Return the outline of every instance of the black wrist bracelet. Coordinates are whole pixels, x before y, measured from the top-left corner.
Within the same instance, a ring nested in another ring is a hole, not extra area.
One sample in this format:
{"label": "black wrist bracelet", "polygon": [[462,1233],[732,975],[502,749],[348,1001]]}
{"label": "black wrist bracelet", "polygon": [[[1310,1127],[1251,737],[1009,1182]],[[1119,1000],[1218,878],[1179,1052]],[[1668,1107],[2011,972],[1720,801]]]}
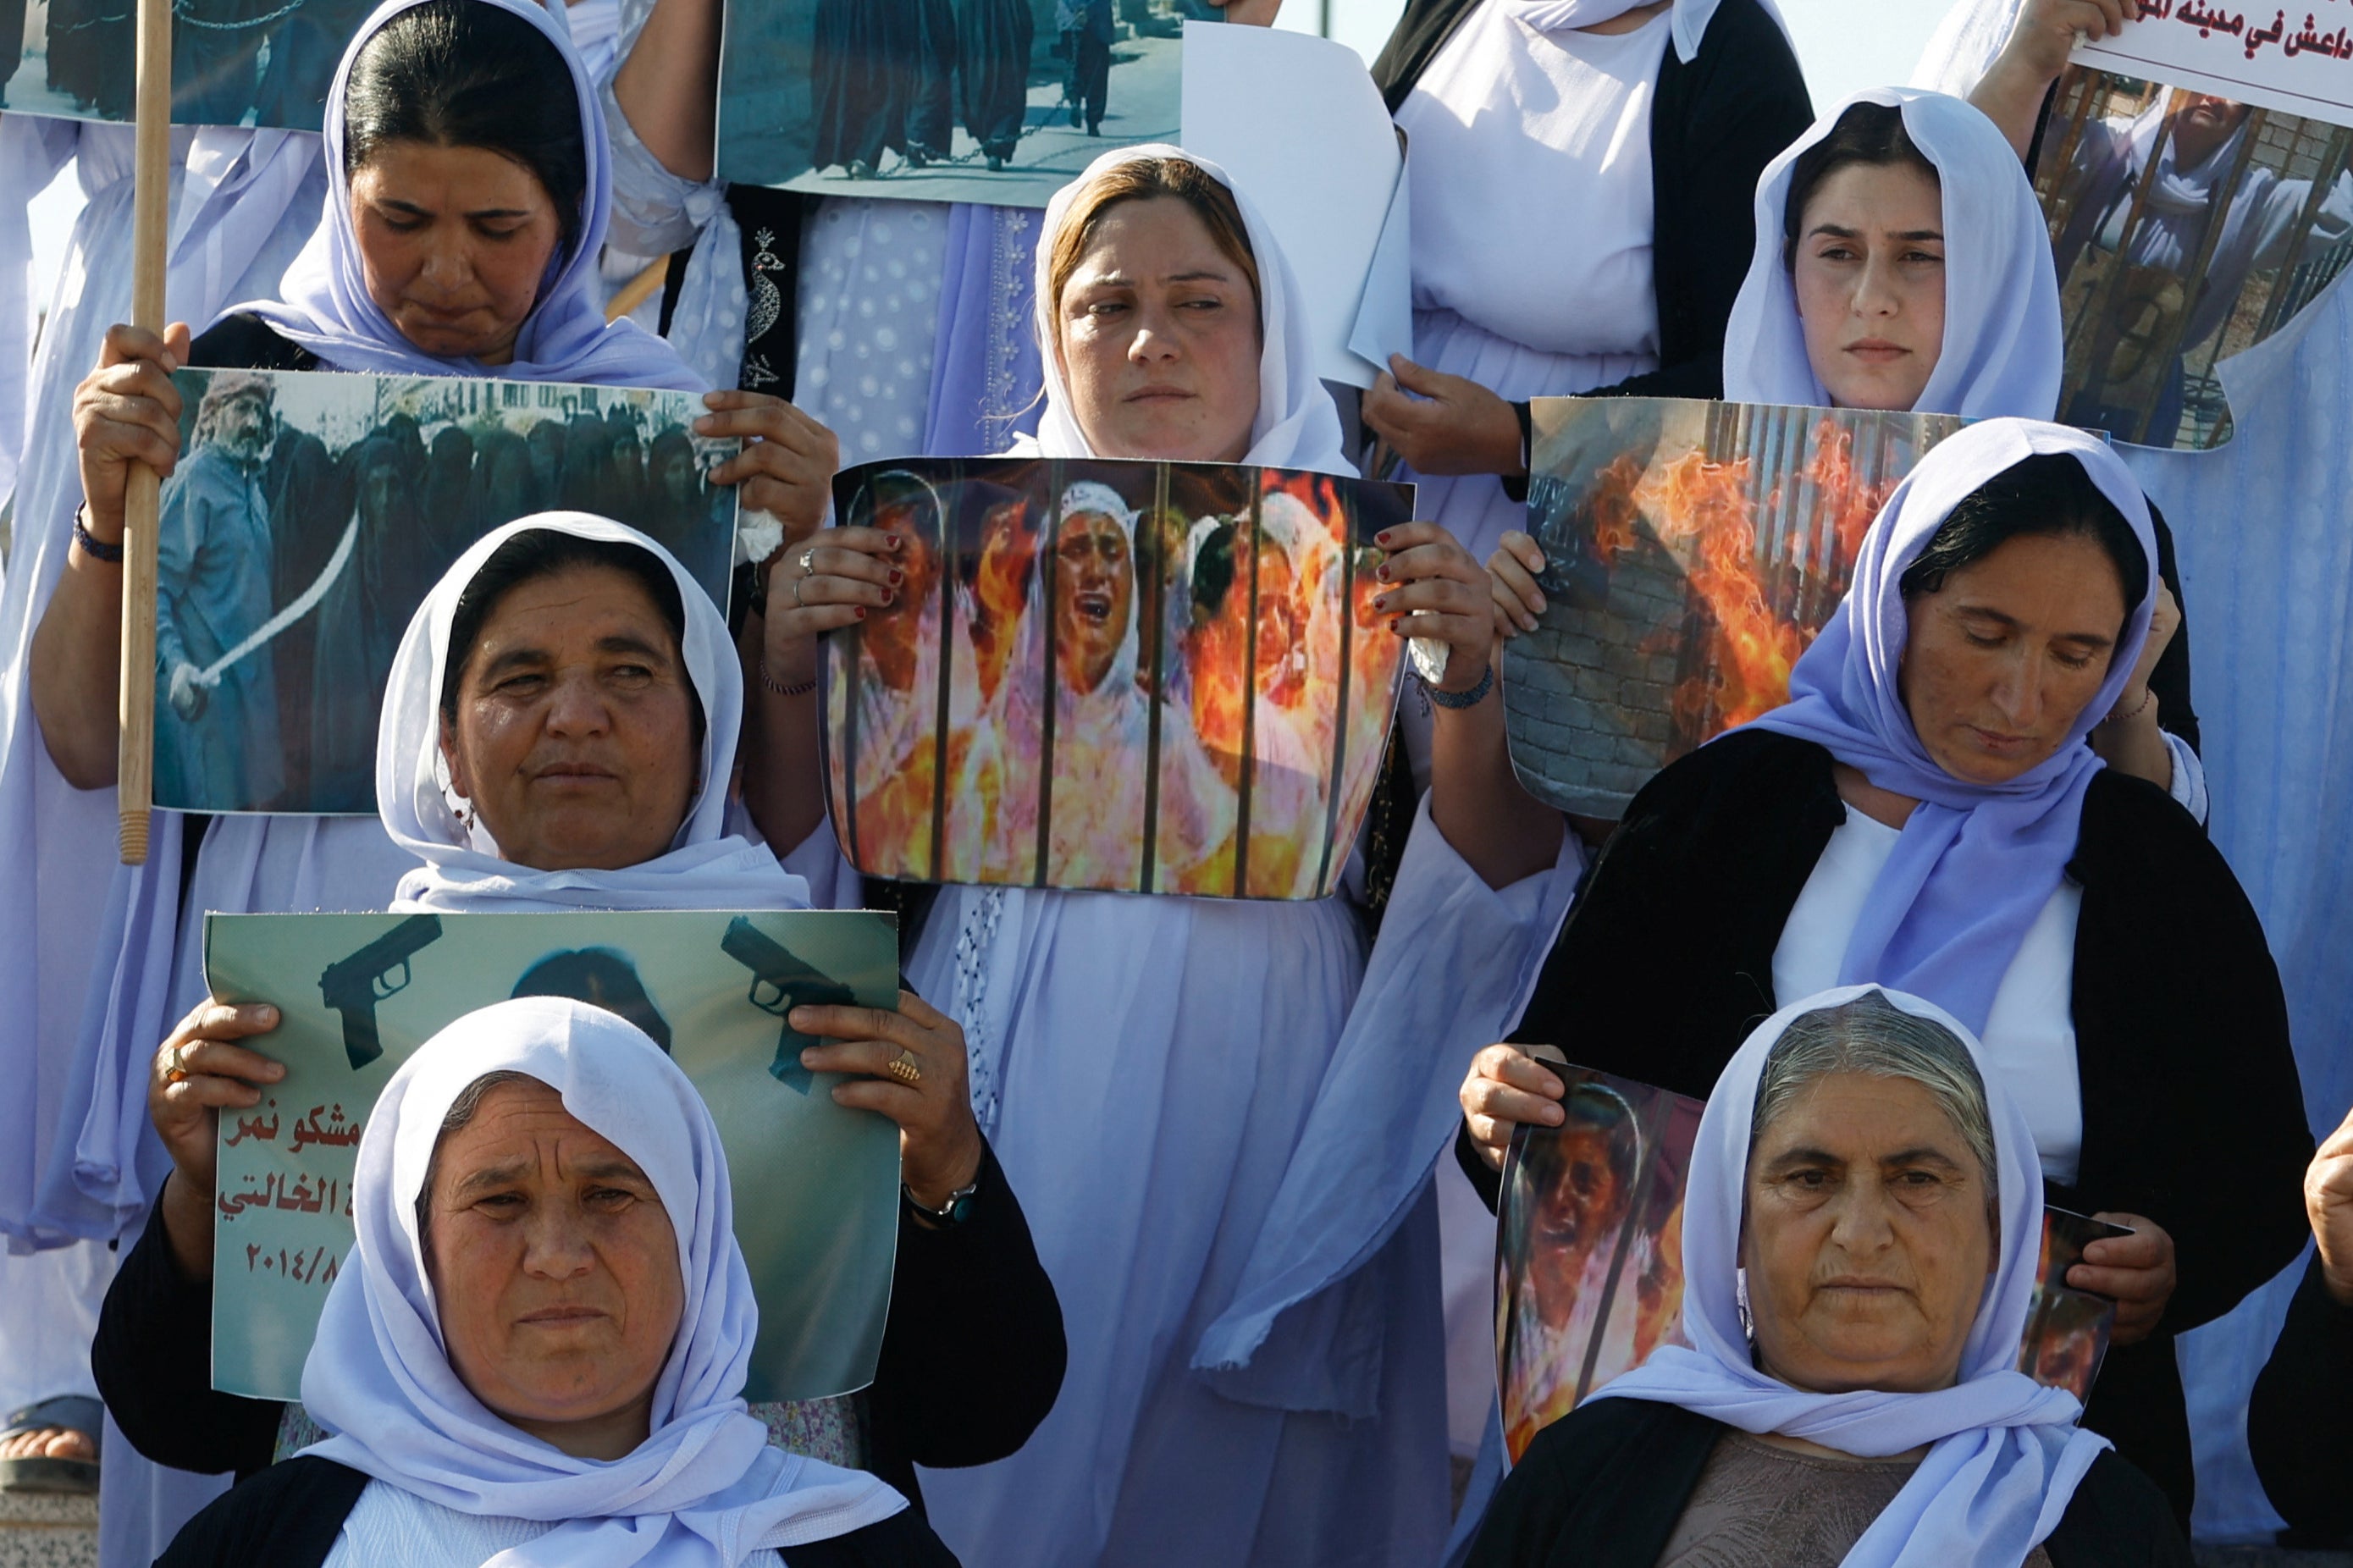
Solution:
{"label": "black wrist bracelet", "polygon": [[97,539],[86,527],[86,502],[82,507],[78,507],[74,515],[72,536],[85,552],[94,560],[120,565],[125,560],[125,546],[120,542],[109,544]]}

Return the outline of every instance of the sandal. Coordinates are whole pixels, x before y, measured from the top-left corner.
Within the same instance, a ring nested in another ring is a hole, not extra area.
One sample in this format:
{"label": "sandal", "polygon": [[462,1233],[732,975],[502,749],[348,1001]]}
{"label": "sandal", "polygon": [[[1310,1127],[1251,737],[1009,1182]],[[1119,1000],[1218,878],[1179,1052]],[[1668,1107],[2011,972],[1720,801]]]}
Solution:
{"label": "sandal", "polygon": [[[0,1458],[0,1491],[34,1491],[95,1494],[99,1488],[100,1465],[97,1459],[37,1457]],[[94,1451],[102,1446],[103,1407],[100,1400],[88,1396],[59,1396],[41,1401],[9,1414],[0,1433],[0,1443],[31,1433],[62,1429],[87,1435]]]}

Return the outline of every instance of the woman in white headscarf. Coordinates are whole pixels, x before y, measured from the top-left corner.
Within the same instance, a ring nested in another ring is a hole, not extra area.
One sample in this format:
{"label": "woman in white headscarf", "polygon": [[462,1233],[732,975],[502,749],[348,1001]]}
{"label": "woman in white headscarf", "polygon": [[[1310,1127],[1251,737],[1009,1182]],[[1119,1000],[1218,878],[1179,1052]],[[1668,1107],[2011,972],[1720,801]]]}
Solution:
{"label": "woman in white headscarf", "polygon": [[[1444,1528],[1447,1503],[1434,1397],[1402,1352],[1385,1361],[1369,1347],[1383,1335],[1436,1330],[1419,1300],[1401,1303],[1402,1326],[1363,1318],[1280,1364],[1207,1378],[1187,1364],[1198,1333],[1225,1304],[1318,1088],[1361,972],[1361,939],[1345,897],[1283,903],[948,884],[941,889],[908,962],[915,984],[947,991],[968,1043],[976,1108],[1022,1192],[1071,1327],[1071,1369],[1056,1410],[1019,1456],[980,1470],[924,1478],[942,1534],[975,1563],[1294,1563],[1430,1555]],[[1244,462],[1347,474],[1336,412],[1316,378],[1296,282],[1273,237],[1219,171],[1169,146],[1143,146],[1106,155],[1054,200],[1038,257],[1038,330],[1049,390],[1028,454]],[[781,569],[768,613],[770,669],[793,675],[814,660],[814,633],[890,610],[890,549],[877,531],[840,528]],[[1090,556],[1133,544],[1124,504],[1089,539]],[[1134,606],[1109,662],[1133,642]]]}
{"label": "woman in white headscarf", "polygon": [[[444,912],[805,909],[807,886],[727,821],[743,688],[737,656],[715,604],[673,556],[634,529],[586,514],[548,512],[494,530],[454,563],[409,623],[396,661],[380,728],[376,781],[385,831],[423,864],[401,879],[392,909]],[[964,1048],[955,1025],[905,993],[896,1013],[816,1007],[795,1018],[805,1033],[829,1038],[804,1065],[850,1075],[835,1096],[900,1122],[906,1188],[892,1331],[860,1419],[846,1401],[762,1409],[797,1449],[875,1469],[912,1494],[913,1463],[972,1464],[1017,1449],[1052,1404],[1061,1368],[1060,1317],[1013,1193],[976,1129],[963,1090]],[[141,1448],[188,1468],[252,1470],[269,1462],[278,1406],[210,1391],[177,1326],[208,1317],[217,1108],[250,1104],[278,1073],[265,1053],[276,1009],[205,1003],[158,1051],[146,1104],[173,1164],[153,1215],[108,1296],[93,1361],[121,1427]],[[967,1333],[990,1342],[985,1362],[935,1352]]]}
{"label": "woman in white headscarf", "polygon": [[[1969,418],[2056,416],[2063,343],[2057,285],[2044,219],[2013,147],[1984,112],[1959,99],[1916,89],[1882,87],[1852,96],[1772,163],[1757,183],[1756,250],[1726,333],[1724,396],[1732,401],[1896,410]],[[2141,670],[2092,743],[2110,763],[2164,785],[2201,819],[2207,805],[2170,533],[2159,521],[2159,568],[2167,586]],[[1532,627],[1544,602],[1534,578],[1544,558],[1532,539],[1514,531],[1493,559],[1507,635]]]}
{"label": "woman in white headscarf", "polygon": [[[235,1490],[192,1522],[161,1561],[174,1567],[267,1562],[298,1567],[498,1561],[586,1568],[838,1568],[955,1562],[902,1498],[878,1479],[776,1449],[742,1399],[759,1311],[733,1226],[732,1194],[718,1131],[692,1083],[640,1029],[606,1010],[566,999],[526,997],[470,1014],[429,1040],[391,1078],[359,1144],[353,1198],[356,1242],[329,1294],[303,1377],[304,1402],[329,1436]],[[573,1261],[559,1279],[531,1256],[552,1247]]]}
{"label": "woman in white headscarf", "polygon": [[2079,1401],[2016,1370],[2042,1251],[2043,1187],[2031,1130],[1965,1027],[1929,1003],[1874,986],[1850,986],[1795,1001],[1751,1033],[1710,1094],[1693,1153],[1683,1209],[1683,1335],[1539,1434],[1487,1511],[1472,1564],[1840,1563],[1845,1568],[2060,1568],[2190,1562],[2162,1493],[2100,1437],[2078,1428]]}

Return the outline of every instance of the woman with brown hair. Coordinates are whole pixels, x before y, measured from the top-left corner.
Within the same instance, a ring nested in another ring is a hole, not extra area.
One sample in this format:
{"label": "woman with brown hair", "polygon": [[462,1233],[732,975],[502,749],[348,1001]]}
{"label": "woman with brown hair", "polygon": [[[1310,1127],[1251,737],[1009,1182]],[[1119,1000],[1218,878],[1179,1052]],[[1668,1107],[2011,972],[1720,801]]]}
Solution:
{"label": "woman with brown hair", "polygon": [[[1203,1374],[1190,1365],[1202,1330],[1229,1300],[1319,1087],[1362,974],[1363,940],[1348,896],[1279,901],[949,884],[943,887],[904,962],[913,986],[940,999],[965,1032],[976,1112],[1024,1204],[1069,1325],[1070,1364],[1057,1407],[1020,1453],[992,1467],[924,1476],[925,1498],[944,1539],[973,1563],[1294,1563],[1434,1558],[1447,1521],[1437,1389],[1398,1358],[1290,1346],[1249,1367]],[[1054,200],[1038,251],[1038,333],[1048,387],[1036,432],[1014,450],[1051,459],[1138,458],[1262,465],[1349,476],[1335,408],[1316,378],[1299,286],[1271,234],[1219,171],[1171,147],[1148,145],[1107,155]],[[1135,701],[1141,549],[1156,532],[1102,484],[1068,485],[1051,590],[1032,590],[1027,620],[1053,616],[1092,656],[1050,701],[1059,734],[1091,724],[1107,735]],[[880,530],[839,527],[775,573],[767,593],[765,660],[779,682],[810,679],[818,632],[904,615],[903,552]],[[748,780],[799,783],[747,805],[805,833],[818,820],[813,700],[769,696]],[[1448,597],[1464,615],[1483,614],[1483,572],[1458,549],[1459,577],[1398,588],[1432,570],[1409,544],[1438,534],[1427,524],[1390,530],[1389,616]],[[1355,1325],[1369,1336],[1405,1331],[1377,1321]]]}

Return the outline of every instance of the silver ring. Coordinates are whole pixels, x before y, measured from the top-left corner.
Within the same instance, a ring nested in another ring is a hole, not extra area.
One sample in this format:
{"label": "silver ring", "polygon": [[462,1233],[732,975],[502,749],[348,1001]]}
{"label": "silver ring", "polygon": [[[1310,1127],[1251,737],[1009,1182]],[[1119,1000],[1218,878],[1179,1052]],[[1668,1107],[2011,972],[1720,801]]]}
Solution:
{"label": "silver ring", "polygon": [[813,555],[815,547],[811,546],[804,550],[798,558],[798,562],[803,576],[814,575]]}
{"label": "silver ring", "polygon": [[802,584],[807,580],[806,576],[797,576],[790,580],[796,609],[805,608],[802,599]]}

